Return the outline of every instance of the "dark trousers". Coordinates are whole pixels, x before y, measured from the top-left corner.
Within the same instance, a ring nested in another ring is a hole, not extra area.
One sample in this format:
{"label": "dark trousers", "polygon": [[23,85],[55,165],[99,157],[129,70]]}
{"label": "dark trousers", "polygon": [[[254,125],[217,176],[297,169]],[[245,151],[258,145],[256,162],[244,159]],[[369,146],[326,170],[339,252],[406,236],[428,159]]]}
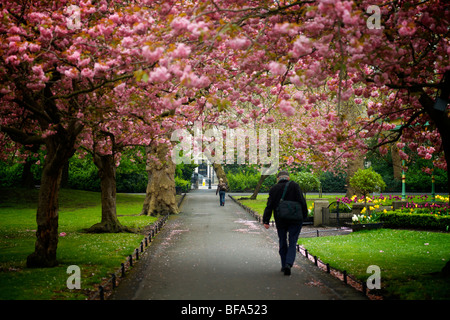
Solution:
{"label": "dark trousers", "polygon": [[283,269],[288,263],[291,267],[294,263],[296,255],[296,248],[298,239],[302,226],[303,225],[290,225],[281,227],[277,226],[277,231],[279,239],[279,252],[281,259],[281,264]]}
{"label": "dark trousers", "polygon": [[219,191],[220,200],[220,204],[222,207],[225,203],[225,191]]}

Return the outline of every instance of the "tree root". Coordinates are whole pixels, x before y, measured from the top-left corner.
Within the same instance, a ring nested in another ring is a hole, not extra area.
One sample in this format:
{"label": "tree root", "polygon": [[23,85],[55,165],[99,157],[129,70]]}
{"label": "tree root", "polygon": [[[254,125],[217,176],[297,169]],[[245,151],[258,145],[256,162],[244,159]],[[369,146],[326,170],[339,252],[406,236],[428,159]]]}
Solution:
{"label": "tree root", "polygon": [[102,222],[95,224],[89,228],[87,229],[82,230],[87,233],[120,233],[124,232],[131,233],[136,233],[136,231],[132,229],[125,226],[123,226],[119,223],[113,223],[109,221],[107,222]]}

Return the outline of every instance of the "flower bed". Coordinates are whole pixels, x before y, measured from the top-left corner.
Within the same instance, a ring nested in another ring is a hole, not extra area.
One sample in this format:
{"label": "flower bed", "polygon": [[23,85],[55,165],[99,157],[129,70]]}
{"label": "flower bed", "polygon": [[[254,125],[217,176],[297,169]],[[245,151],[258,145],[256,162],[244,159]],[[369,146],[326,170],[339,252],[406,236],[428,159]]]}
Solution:
{"label": "flower bed", "polygon": [[393,201],[397,201],[401,200],[401,196],[392,196],[394,195],[385,196],[381,194],[380,196],[366,197],[365,200],[363,196],[360,197],[354,196],[350,198],[346,197],[336,198],[336,201],[342,202],[347,204],[350,205],[357,203],[365,203],[365,202],[369,205],[378,205],[382,206],[391,205]]}
{"label": "flower bed", "polygon": [[375,229],[381,228],[384,224],[380,222],[380,214],[376,213],[366,215],[364,214],[354,214],[352,217],[352,223],[347,223],[348,226],[354,231],[364,230]]}
{"label": "flower bed", "polygon": [[352,223],[355,224],[363,224],[378,223],[380,220],[380,215],[375,213],[373,214],[366,215],[362,214],[358,215],[354,214],[352,218]]}
{"label": "flower bed", "polygon": [[[350,198],[346,197],[336,198],[336,201],[345,203],[351,205],[357,203],[366,203],[371,206],[377,206],[375,205],[384,206],[390,206],[395,201],[402,201],[401,196],[395,195],[384,195],[382,194],[379,196],[366,197],[364,200],[364,197],[360,197],[354,196]],[[428,195],[423,195],[417,196],[411,195],[407,195],[405,200],[410,204],[414,205],[416,204],[420,205],[432,201],[431,197]],[[447,196],[436,195],[436,202],[449,203],[449,197]]]}
{"label": "flower bed", "polygon": [[398,228],[426,229],[450,231],[450,213],[449,198],[438,195],[436,197],[436,202],[427,202],[430,197],[426,195],[420,196],[407,196],[407,200],[401,209],[395,210],[387,210],[388,206],[394,201],[400,200],[398,196],[388,196],[384,197],[382,195],[378,197],[366,198],[367,199],[354,197],[350,199],[345,197],[336,200],[349,204],[356,204],[360,205],[366,201],[367,206],[358,211],[358,213],[353,215],[352,220],[353,224],[365,224],[383,221],[385,227]]}
{"label": "flower bed", "polygon": [[393,211],[383,213],[383,217],[386,217],[386,221],[389,226],[416,228],[438,229],[439,230],[449,231],[450,225],[450,207],[448,203],[448,197],[443,197],[438,195],[435,199],[442,202],[433,203],[425,202],[419,203],[411,202],[407,203],[400,209]]}

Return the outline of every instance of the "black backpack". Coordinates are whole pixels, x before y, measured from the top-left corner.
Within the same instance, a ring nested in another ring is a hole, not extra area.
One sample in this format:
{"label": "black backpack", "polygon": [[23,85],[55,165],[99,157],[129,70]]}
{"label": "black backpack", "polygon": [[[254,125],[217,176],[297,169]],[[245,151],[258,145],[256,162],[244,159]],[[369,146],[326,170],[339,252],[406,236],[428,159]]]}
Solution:
{"label": "black backpack", "polygon": [[283,192],[282,197],[278,206],[276,209],[278,216],[281,220],[292,222],[302,222],[303,220],[302,208],[300,203],[295,201],[285,201],[284,198],[290,181],[288,181],[285,187]]}

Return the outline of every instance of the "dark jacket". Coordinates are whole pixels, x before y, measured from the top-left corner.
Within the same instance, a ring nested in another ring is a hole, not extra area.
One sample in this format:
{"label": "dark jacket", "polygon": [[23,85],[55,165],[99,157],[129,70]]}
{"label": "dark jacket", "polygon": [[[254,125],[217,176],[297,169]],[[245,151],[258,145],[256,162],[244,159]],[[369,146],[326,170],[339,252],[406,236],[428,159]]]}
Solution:
{"label": "dark jacket", "polygon": [[[216,196],[218,192],[221,191],[228,191],[228,187],[226,183],[219,183],[216,190]],[[224,189],[226,190],[221,190]]]}
{"label": "dark jacket", "polygon": [[[281,199],[287,180],[281,180],[270,189],[266,207],[264,211],[263,220],[263,224],[269,224],[272,214],[277,207]],[[301,205],[304,219],[306,218],[307,212],[307,204],[300,187],[295,181],[291,181],[286,192],[284,200],[293,201],[299,202]],[[287,227],[290,223],[279,220],[275,211],[274,217],[277,227]]]}

